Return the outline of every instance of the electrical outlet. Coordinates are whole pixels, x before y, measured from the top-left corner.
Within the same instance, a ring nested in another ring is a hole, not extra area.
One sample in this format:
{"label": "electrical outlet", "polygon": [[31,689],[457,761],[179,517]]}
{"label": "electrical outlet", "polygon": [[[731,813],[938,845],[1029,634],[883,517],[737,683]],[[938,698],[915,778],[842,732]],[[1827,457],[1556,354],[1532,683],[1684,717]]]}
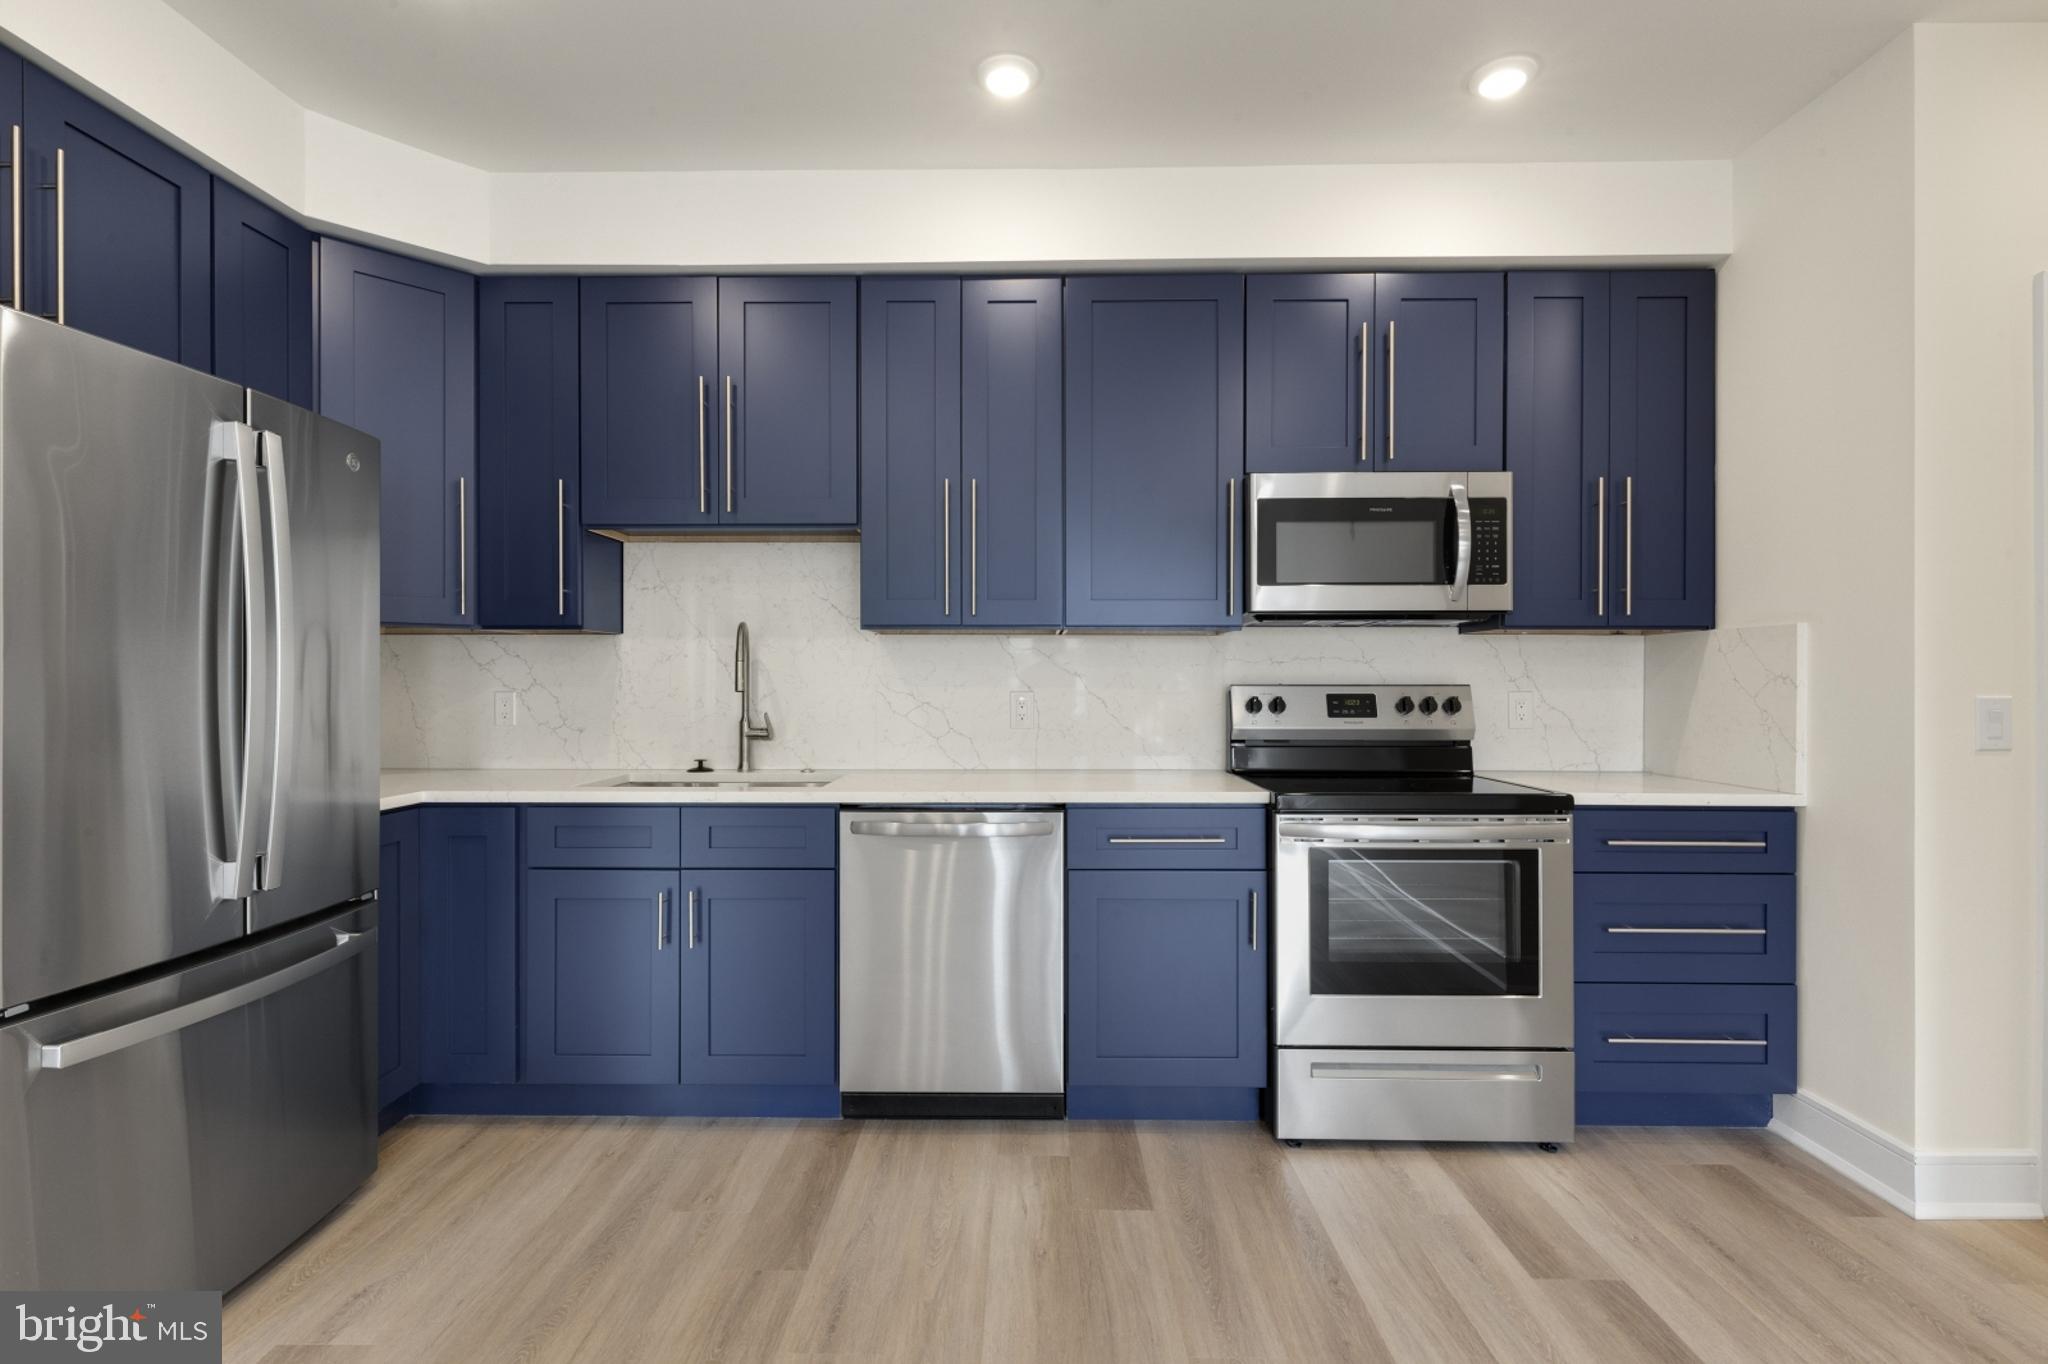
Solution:
{"label": "electrical outlet", "polygon": [[1034,729],[1038,728],[1038,714],[1035,694],[1030,691],[1013,691],[1010,695],[1010,728],[1024,730]]}
{"label": "electrical outlet", "polygon": [[2013,749],[2012,698],[2008,696],[1980,696],[1975,699],[1976,738],[1975,748],[1979,751],[2007,751]]}
{"label": "electrical outlet", "polygon": [[497,727],[514,726],[518,723],[518,693],[507,690],[494,692],[494,722]]}
{"label": "electrical outlet", "polygon": [[1536,698],[1535,692],[1511,692],[1509,696],[1509,728],[1516,730],[1533,729],[1536,725],[1534,702]]}

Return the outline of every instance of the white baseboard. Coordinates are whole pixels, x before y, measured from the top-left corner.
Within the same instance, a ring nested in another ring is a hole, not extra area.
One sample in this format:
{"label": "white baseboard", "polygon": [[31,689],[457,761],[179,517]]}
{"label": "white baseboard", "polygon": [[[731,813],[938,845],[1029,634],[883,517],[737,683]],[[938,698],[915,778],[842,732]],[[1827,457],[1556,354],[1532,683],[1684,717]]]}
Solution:
{"label": "white baseboard", "polygon": [[2039,1158],[2032,1151],[1916,1152],[1809,1094],[1777,1095],[1770,1130],[1904,1212],[1918,1219],[2040,1219],[2043,1215]]}

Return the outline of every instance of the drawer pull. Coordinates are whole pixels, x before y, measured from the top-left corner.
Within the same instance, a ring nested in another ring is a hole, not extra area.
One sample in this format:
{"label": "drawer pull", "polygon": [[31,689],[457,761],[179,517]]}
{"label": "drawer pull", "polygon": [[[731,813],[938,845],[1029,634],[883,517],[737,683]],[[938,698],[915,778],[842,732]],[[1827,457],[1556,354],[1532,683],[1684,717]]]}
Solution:
{"label": "drawer pull", "polygon": [[1610,1045],[1768,1047],[1769,1043],[1763,1039],[1683,1037],[1645,1037],[1630,1035],[1608,1035],[1605,1040]]}
{"label": "drawer pull", "polygon": [[1768,931],[1763,928],[1731,927],[1671,927],[1649,926],[1610,926],[1605,927],[1605,932],[1618,935],[1651,935],[1746,936],[1764,937]]}
{"label": "drawer pull", "polygon": [[1228,837],[1220,835],[1207,836],[1112,836],[1107,840],[1111,845],[1128,846],[1221,846],[1227,844]]}
{"label": "drawer pull", "polygon": [[1604,839],[1606,846],[1620,848],[1730,849],[1749,850],[1765,850],[1769,846],[1766,840],[1697,840],[1675,839],[1611,839]]}
{"label": "drawer pull", "polygon": [[1416,1080],[1536,1082],[1542,1080],[1541,1067],[1535,1064],[1505,1065],[1483,1064],[1464,1064],[1315,1062],[1310,1065],[1310,1079]]}

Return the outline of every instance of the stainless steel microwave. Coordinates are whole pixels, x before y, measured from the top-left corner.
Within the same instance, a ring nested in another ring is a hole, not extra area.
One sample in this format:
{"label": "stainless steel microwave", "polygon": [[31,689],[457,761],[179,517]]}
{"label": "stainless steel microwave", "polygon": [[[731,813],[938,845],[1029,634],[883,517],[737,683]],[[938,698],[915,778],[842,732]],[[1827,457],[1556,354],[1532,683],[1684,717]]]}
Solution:
{"label": "stainless steel microwave", "polygon": [[1248,612],[1251,619],[1276,623],[1338,623],[1389,620],[1460,620],[1512,609],[1512,475],[1497,471],[1466,473],[1379,473],[1255,474],[1250,479],[1249,585]]}

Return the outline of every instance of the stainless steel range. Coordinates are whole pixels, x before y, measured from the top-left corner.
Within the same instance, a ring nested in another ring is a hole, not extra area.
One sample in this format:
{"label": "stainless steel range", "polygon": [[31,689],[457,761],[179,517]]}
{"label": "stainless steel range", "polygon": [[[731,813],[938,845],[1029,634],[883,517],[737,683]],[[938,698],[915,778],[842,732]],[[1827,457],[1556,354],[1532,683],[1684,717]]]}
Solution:
{"label": "stainless steel range", "polygon": [[1337,1139],[1560,1142],[1571,1139],[1573,1124],[1571,798],[1473,775],[1471,690],[1460,686],[1315,686],[1234,686],[1230,691],[1230,769],[1274,791],[1274,1063],[1270,1109],[1276,1135],[1286,1140]]}

